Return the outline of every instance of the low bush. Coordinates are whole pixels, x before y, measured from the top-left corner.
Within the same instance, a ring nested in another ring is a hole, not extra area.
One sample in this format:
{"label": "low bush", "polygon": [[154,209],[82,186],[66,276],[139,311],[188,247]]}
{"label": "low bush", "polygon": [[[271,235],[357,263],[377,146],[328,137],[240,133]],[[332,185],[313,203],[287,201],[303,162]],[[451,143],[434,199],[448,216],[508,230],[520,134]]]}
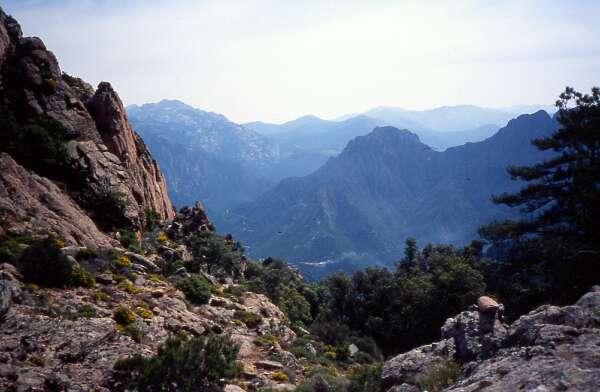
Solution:
{"label": "low bush", "polygon": [[144,210],[145,224],[145,228],[148,232],[152,230],[159,225],[160,221],[160,216],[157,211],[148,208]]}
{"label": "low bush", "polygon": [[139,307],[136,307],[135,312],[136,313],[142,318],[145,319],[152,319],[154,316],[153,312],[151,310],[141,307],[137,306]]}
{"label": "low bush", "polygon": [[41,286],[50,287],[64,287],[72,284],[73,269],[73,265],[63,253],[60,248],[65,245],[61,240],[54,236],[48,236],[47,238],[36,241],[23,251],[16,264],[26,281],[34,283]]}
{"label": "low bush", "polygon": [[93,318],[97,316],[97,314],[96,310],[93,306],[89,305],[84,305],[78,309],[77,314],[80,317],[89,318]]}
{"label": "low bush", "polygon": [[145,336],[142,330],[141,330],[133,323],[127,325],[123,327],[122,332],[124,334],[130,337],[137,343],[141,343]]}
{"label": "low bush", "polygon": [[121,245],[127,249],[136,253],[141,253],[140,244],[136,234],[133,230],[126,228],[119,228],[118,232],[120,236],[120,241]]}
{"label": "low bush", "polygon": [[254,340],[254,344],[258,346],[271,346],[278,342],[278,338],[276,336],[270,335],[263,335],[265,336],[261,336]]}
{"label": "low bush", "polygon": [[157,354],[151,358],[147,358],[137,355],[117,361],[114,366],[114,375],[126,385],[126,390],[151,391],[179,391],[183,392],[200,391],[213,392],[222,391],[219,385],[220,379],[234,379],[239,372],[239,367],[236,362],[236,358],[239,348],[229,337],[221,336],[197,337],[190,339],[183,335],[167,339],[159,348]]}
{"label": "low bush", "polygon": [[89,272],[82,268],[77,266],[72,269],[71,284],[74,286],[93,288],[95,285],[95,280],[93,276]]}
{"label": "low bush", "polygon": [[381,364],[376,364],[372,365],[366,365],[354,368],[349,377],[350,383],[346,392],[364,392],[379,391],[382,389],[381,382]]}
{"label": "low bush", "polygon": [[442,390],[453,383],[461,373],[461,368],[459,364],[453,361],[449,361],[426,374],[418,377],[416,381],[420,389],[432,392],[437,392]]}
{"label": "low bush", "polygon": [[113,187],[108,180],[104,180],[97,183],[91,183],[83,190],[79,196],[79,201],[82,206],[91,213],[94,220],[103,230],[110,231],[114,230],[118,228],[128,227],[132,224],[126,215],[127,207],[127,203],[125,195]]}
{"label": "low bush", "polygon": [[94,249],[90,248],[83,248],[78,251],[76,258],[79,261],[86,260],[90,260],[95,258],[98,257],[98,251]]}
{"label": "low bush", "polygon": [[211,283],[202,276],[197,274],[192,274],[192,275],[179,281],[176,286],[179,289],[185,294],[187,300],[191,302],[199,305],[203,304],[207,304],[210,298],[212,286]]}
{"label": "low bush", "polygon": [[114,319],[119,325],[126,326],[136,321],[136,314],[129,309],[123,306],[119,306],[113,310],[113,316]]}
{"label": "low bush", "polygon": [[234,313],[234,319],[238,320],[244,323],[247,327],[252,329],[257,327],[262,321],[262,317],[258,314],[242,310],[236,310]]}
{"label": "low bush", "polygon": [[289,381],[289,377],[282,371],[273,371],[275,372],[271,373],[271,378],[276,381],[281,382],[285,382]]}

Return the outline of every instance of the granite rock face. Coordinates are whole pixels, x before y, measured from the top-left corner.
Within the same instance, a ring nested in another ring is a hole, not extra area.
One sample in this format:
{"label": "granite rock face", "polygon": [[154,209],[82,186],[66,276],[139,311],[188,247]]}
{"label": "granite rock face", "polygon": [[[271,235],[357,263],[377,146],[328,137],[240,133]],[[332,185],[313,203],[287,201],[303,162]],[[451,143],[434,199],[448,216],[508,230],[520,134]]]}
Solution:
{"label": "granite rock face", "polygon": [[85,181],[90,184],[108,183],[114,191],[121,193],[127,202],[128,207],[124,217],[139,228],[144,224],[145,210],[153,210],[164,220],[173,219],[175,212],[168,196],[164,177],[141,139],[131,128],[121,101],[109,83],[102,82],[96,91],[82,80],[62,73],[56,58],[38,37],[23,37],[18,23],[0,9],[0,104],[20,121],[29,121],[33,119],[51,119],[61,124],[65,131],[67,139],[66,149],[73,168],[86,174]]}
{"label": "granite rock face", "polygon": [[[444,390],[457,392],[494,391],[595,391],[600,389],[600,304],[600,289],[596,285],[590,292],[581,297],[574,305],[561,307],[545,305],[521,317],[508,328],[494,316],[490,319],[485,318],[490,313],[469,311],[447,320],[442,329],[442,337],[447,339],[430,346],[420,347],[387,361],[383,368],[382,377],[386,391],[419,391],[414,380],[430,375],[435,366],[446,366],[451,361],[462,365],[461,373],[452,385],[447,386]],[[429,347],[446,346],[451,342],[456,346],[456,351],[441,352]]]}
{"label": "granite rock face", "polygon": [[3,223],[0,230],[7,234],[19,235],[32,234],[38,234],[43,235],[51,231],[70,244],[77,244],[93,247],[107,247],[114,243],[113,239],[100,231],[95,224],[74,201],[51,181],[30,172],[17,164],[8,154],[0,153],[0,215]]}

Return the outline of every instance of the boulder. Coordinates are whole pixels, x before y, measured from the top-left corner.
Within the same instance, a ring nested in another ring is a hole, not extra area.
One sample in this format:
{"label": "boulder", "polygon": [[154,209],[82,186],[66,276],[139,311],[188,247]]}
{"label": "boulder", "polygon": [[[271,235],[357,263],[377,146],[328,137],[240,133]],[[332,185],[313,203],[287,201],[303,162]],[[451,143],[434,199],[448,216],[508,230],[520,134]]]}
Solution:
{"label": "boulder", "polygon": [[500,348],[507,334],[507,328],[498,318],[496,313],[473,311],[465,311],[454,317],[446,320],[441,329],[441,333],[442,339],[452,339],[456,347],[456,351],[457,359],[463,362],[490,357]]}
{"label": "boulder", "polygon": [[[442,328],[443,342],[417,348],[395,357],[384,364],[382,371],[382,383],[387,392],[407,392],[418,391],[414,380],[450,360],[457,360],[462,363],[462,371],[458,379],[443,391],[461,392],[487,390],[494,391],[591,391],[600,390],[600,296],[600,290],[594,289],[581,297],[574,305],[564,307],[544,305],[521,317],[508,328],[498,318],[498,312],[467,311],[447,320]],[[456,347],[455,353],[450,350],[441,351],[436,347],[440,344],[444,347]]]}
{"label": "boulder", "polygon": [[246,392],[242,388],[236,385],[229,384],[225,386],[223,390],[225,392]]}
{"label": "boulder", "polygon": [[452,339],[443,340],[443,341],[420,347],[399,355],[385,362],[383,366],[381,375],[382,385],[386,390],[395,386],[401,386],[406,390],[411,390],[410,388],[416,387],[418,378],[444,365],[449,361],[454,359],[455,347]]}
{"label": "boulder", "polygon": [[161,269],[155,264],[147,258],[139,254],[127,251],[123,254],[128,257],[133,264],[138,264],[140,265],[149,271],[153,273],[157,273],[161,271]]}
{"label": "boulder", "polygon": [[280,370],[284,368],[284,366],[279,362],[268,360],[260,360],[262,361],[257,361],[253,364],[258,368],[261,368],[267,370]]}
{"label": "boulder", "polygon": [[477,302],[477,306],[479,311],[485,313],[494,313],[499,309],[500,305],[493,299],[487,296],[482,296],[478,298]]}

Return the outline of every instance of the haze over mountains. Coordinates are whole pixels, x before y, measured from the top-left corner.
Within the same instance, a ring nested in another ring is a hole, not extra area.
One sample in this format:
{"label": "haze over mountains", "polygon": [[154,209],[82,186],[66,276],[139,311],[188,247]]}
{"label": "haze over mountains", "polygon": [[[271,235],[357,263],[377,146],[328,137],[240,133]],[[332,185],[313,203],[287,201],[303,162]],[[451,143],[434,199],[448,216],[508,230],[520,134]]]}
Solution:
{"label": "haze over mountains", "polygon": [[[509,179],[505,171],[507,166],[531,163],[540,159],[540,153],[530,145],[530,139],[549,133],[556,125],[544,111],[518,117],[506,110],[490,109],[467,105],[420,111],[381,107],[337,121],[324,120],[314,116],[306,116],[280,125],[258,122],[237,125],[222,115],[193,108],[179,101],[165,100],[158,103],[128,107],[128,113],[133,127],[144,139],[166,175],[170,195],[176,207],[202,200],[219,230],[232,233],[243,242],[253,257],[279,256],[303,265],[306,273],[315,262],[326,269],[346,268],[379,262],[390,263],[401,253],[405,237],[414,236],[421,242],[464,244],[475,238],[479,225],[492,219],[506,218],[515,213],[491,204],[490,195],[516,189],[519,185]],[[328,263],[332,261],[344,261],[343,266]],[[509,124],[498,131],[503,120]]]}
{"label": "haze over mountains", "polygon": [[404,239],[414,236],[420,242],[464,244],[477,237],[476,230],[482,224],[491,220],[512,217],[516,212],[491,203],[490,195],[517,190],[520,184],[510,179],[505,170],[508,165],[530,164],[541,160],[542,154],[530,145],[530,140],[550,133],[557,127],[555,122],[544,110],[534,114],[519,116],[488,139],[438,152],[421,142],[415,133],[388,126],[376,128],[371,134],[353,139],[339,156],[331,159],[315,173],[302,178],[289,178],[254,201],[234,209],[220,227],[235,234],[247,246],[250,254],[257,257],[269,255],[284,257],[299,264],[304,271],[310,270],[310,263],[341,261],[346,263],[367,264],[377,262],[392,263],[402,252]]}

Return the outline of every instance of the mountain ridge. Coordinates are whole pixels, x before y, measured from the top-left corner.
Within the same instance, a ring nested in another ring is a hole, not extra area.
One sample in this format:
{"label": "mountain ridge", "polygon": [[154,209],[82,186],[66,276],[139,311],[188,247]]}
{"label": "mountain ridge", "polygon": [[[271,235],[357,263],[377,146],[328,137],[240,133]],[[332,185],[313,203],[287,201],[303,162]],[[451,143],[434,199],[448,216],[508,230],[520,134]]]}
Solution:
{"label": "mountain ridge", "polygon": [[[231,231],[249,247],[249,253],[254,256],[286,254],[292,262],[317,262],[339,258],[343,254],[351,254],[377,262],[390,263],[401,253],[404,239],[412,235],[421,242],[464,243],[475,237],[478,226],[492,219],[512,216],[513,212],[504,207],[494,206],[490,200],[492,194],[516,189],[518,184],[511,181],[504,169],[510,164],[523,164],[537,161],[541,155],[529,143],[530,139],[546,134],[555,129],[556,124],[547,113],[541,111],[531,115],[523,115],[513,120],[493,136],[481,142],[451,148],[443,152],[436,151],[421,142],[415,134],[390,127],[380,127],[370,134],[353,139],[339,156],[331,159],[316,172],[304,177],[284,180],[278,186],[262,195],[254,202],[238,207],[223,221],[218,221],[217,225]],[[427,228],[431,225],[436,226],[435,235]],[[422,222],[436,222],[423,226]]]}

